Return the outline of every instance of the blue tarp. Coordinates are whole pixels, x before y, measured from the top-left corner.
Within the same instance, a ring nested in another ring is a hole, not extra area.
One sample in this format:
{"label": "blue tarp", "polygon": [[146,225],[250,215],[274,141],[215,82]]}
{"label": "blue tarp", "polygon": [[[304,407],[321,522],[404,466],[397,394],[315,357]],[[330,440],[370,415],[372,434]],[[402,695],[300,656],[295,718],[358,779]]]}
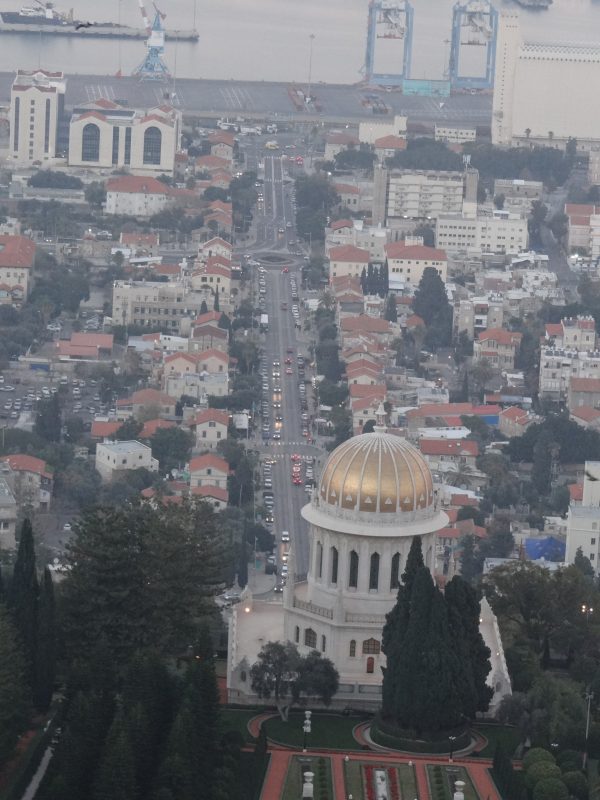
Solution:
{"label": "blue tarp", "polygon": [[525,539],[525,551],[528,558],[532,560],[537,560],[543,558],[548,561],[564,561],[566,546],[564,542],[552,536],[549,536],[543,539],[535,538]]}

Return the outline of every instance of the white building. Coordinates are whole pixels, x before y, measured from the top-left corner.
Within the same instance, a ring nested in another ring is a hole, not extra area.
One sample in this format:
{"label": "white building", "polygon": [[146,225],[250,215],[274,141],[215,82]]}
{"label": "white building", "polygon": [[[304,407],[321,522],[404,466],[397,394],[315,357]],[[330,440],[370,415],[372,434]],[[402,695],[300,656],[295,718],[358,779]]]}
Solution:
{"label": "white building", "polygon": [[16,500],[5,478],[0,477],[0,552],[8,550],[16,550],[16,527],[18,507]]}
{"label": "white building", "polygon": [[502,13],[499,22],[496,55],[492,123],[492,143],[500,145],[543,143],[563,147],[571,136],[576,138],[579,149],[588,149],[600,140],[600,108],[589,100],[600,93],[600,47],[595,44],[560,44],[524,42],[519,29],[518,15],[512,13]]}
{"label": "white building", "polygon": [[435,130],[434,137],[436,141],[441,141],[450,144],[461,144],[469,142],[474,142],[476,139],[476,130],[475,126],[456,125],[445,123],[435,125]]}
{"label": "white building", "polygon": [[383,261],[385,257],[385,246],[392,238],[390,230],[381,226],[365,226],[363,220],[354,219],[346,225],[333,222],[327,233],[325,246],[327,254],[333,246],[350,245],[368,251],[371,261]]}
{"label": "white building", "polygon": [[124,169],[138,175],[174,174],[175,153],[180,149],[181,131],[181,112],[169,106],[161,106],[145,111],[123,107],[109,100],[102,98],[74,108],[70,123],[69,148],[69,166],[109,169]]}
{"label": "white building", "polygon": [[201,295],[190,291],[185,281],[168,282],[136,281],[115,281],[113,285],[113,304],[112,313],[113,323],[117,325],[137,325],[167,329],[177,333],[189,332],[191,321],[200,313],[202,302]]}
{"label": "white building", "polygon": [[600,563],[600,462],[596,461],[590,462],[585,461],[585,465],[583,489],[583,496],[581,504],[571,502],[568,514],[566,549],[565,559],[568,564],[573,564],[577,551],[580,547],[583,555],[589,559],[597,575]]}
{"label": "white building", "polygon": [[158,472],[159,464],[157,459],[152,457],[152,452],[150,447],[135,440],[98,443],[96,446],[95,467],[105,482],[109,482],[117,478],[120,472],[144,468],[152,472]]}
{"label": "white building", "polygon": [[66,85],[63,72],[50,72],[39,69],[30,71],[18,69],[11,91],[9,158],[18,165],[32,165],[34,161],[49,166],[57,156],[57,141],[59,121],[63,114]]}
{"label": "white building", "polygon": [[463,205],[464,177],[462,172],[424,170],[389,170],[382,167],[376,169],[374,173],[373,206],[373,223],[394,226],[405,224],[407,220],[435,220],[440,214],[451,213],[461,213]]}
{"label": "white building", "polygon": [[390,243],[385,247],[388,267],[390,290],[401,290],[405,288],[416,288],[420,282],[424,272],[429,267],[434,268],[443,282],[446,283],[447,275],[447,256],[445,251],[439,248],[432,248],[421,244],[413,245],[401,241]]}
{"label": "white building", "polygon": [[600,352],[582,352],[542,346],[540,354],[539,393],[540,398],[548,399],[558,402],[563,402],[567,400],[572,378],[600,379]]}
{"label": "white building", "polygon": [[456,214],[440,214],[436,221],[436,245],[452,253],[465,253],[472,255],[485,253],[516,254],[528,248],[528,230],[527,219],[520,215],[498,210],[488,214],[480,214],[474,217],[460,213]]}
{"label": "white building", "polygon": [[[403,439],[377,428],[374,433],[357,436],[340,445],[327,459],[311,502],[302,509],[302,515],[309,525],[309,566],[307,575],[294,575],[295,557],[293,541],[289,561],[290,578],[284,590],[283,608],[247,597],[233,610],[229,633],[227,683],[230,701],[256,702],[249,684],[248,671],[264,642],[277,639],[295,643],[303,656],[316,649],[333,662],[339,674],[339,690],[333,701],[334,706],[373,709],[381,704],[382,669],[386,662],[380,646],[386,615],[393,607],[413,537],[420,537],[425,564],[433,570],[436,552],[436,532],[447,524],[447,516],[441,509],[434,489],[431,471],[420,453]],[[502,647],[499,638],[482,625],[481,632],[493,653],[490,683],[501,683],[504,693],[509,682],[498,677],[506,672],[502,664]]]}
{"label": "white building", "polygon": [[375,120],[371,119],[359,122],[359,133],[358,137],[361,143],[374,144],[376,140],[389,136],[406,138],[407,130],[407,116],[395,115],[393,120]]}
{"label": "white building", "polygon": [[504,202],[503,209],[520,215],[530,213],[533,202],[537,201],[541,201],[543,194],[543,182],[518,179],[496,179],[494,182],[494,197],[500,196],[504,196]]}
{"label": "white building", "polygon": [[144,177],[128,175],[110,179],[106,184],[106,197],[105,210],[107,214],[124,215],[139,217],[150,217],[164,209],[175,201],[178,190],[174,189],[153,177]]}

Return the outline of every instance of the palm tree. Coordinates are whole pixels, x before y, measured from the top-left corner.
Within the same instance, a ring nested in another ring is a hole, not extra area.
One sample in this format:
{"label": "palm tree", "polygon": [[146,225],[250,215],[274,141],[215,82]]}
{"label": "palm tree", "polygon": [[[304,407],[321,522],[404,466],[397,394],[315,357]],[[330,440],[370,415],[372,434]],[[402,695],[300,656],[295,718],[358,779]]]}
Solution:
{"label": "palm tree", "polygon": [[336,302],[335,297],[330,290],[325,290],[321,295],[318,303],[319,307],[329,311],[334,310]]}
{"label": "palm tree", "polygon": [[462,488],[469,488],[469,480],[472,476],[473,471],[467,464],[457,463],[455,466],[455,470],[444,473],[445,481],[446,485]]}
{"label": "palm tree", "polygon": [[531,130],[530,128],[526,128],[525,131],[526,138],[529,139],[532,131]]}
{"label": "palm tree", "polygon": [[552,141],[554,137],[554,132],[550,130],[548,133],[548,137],[550,141]]}

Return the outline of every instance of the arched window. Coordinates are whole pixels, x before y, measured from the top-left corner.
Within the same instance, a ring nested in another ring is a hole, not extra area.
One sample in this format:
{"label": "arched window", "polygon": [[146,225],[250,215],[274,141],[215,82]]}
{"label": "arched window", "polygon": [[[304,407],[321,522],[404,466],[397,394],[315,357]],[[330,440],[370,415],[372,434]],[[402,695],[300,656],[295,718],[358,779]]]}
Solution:
{"label": "arched window", "polygon": [[304,642],[305,646],[312,648],[316,648],[317,640],[317,635],[315,631],[309,628],[305,629],[304,638]]}
{"label": "arched window", "polygon": [[351,657],[355,657],[356,655],[356,640],[352,640],[350,641],[349,650],[349,656]]}
{"label": "arched window", "polygon": [[363,655],[368,654],[380,654],[380,644],[379,640],[373,638],[369,638],[371,639],[364,640],[362,644],[362,651]]}
{"label": "arched window", "polygon": [[400,576],[400,554],[401,553],[397,552],[393,555],[391,563],[390,582],[390,591],[399,588]]}
{"label": "arched window", "polygon": [[378,553],[373,553],[370,558],[369,585],[369,590],[377,590],[379,581],[379,569],[380,557]]}
{"label": "arched window", "polygon": [[366,669],[367,674],[373,674],[374,672],[374,658],[370,656],[367,660],[367,664]]}
{"label": "arched window", "polygon": [[89,123],[84,126],[82,133],[82,153],[81,160],[85,162],[95,162],[99,161],[100,138],[100,128],[94,123]]}
{"label": "arched window", "polygon": [[323,553],[323,548],[321,543],[317,541],[316,550],[316,569],[317,577],[320,578],[322,577]]}
{"label": "arched window", "polygon": [[155,125],[146,129],[144,136],[143,161],[144,164],[160,165],[161,161],[162,141],[162,133]]}
{"label": "arched window", "polygon": [[321,651],[324,653],[326,650],[326,636],[324,635],[322,635],[321,640]]}
{"label": "arched window", "polygon": [[336,547],[331,547],[330,553],[331,563],[331,584],[337,584],[338,578],[338,551]]}
{"label": "arched window", "polygon": [[299,626],[295,626],[294,635],[294,637],[295,643],[299,643],[300,639],[300,631]]}
{"label": "arched window", "polygon": [[356,588],[358,580],[359,557],[356,551],[352,550],[349,557],[349,574],[348,583],[349,587]]}

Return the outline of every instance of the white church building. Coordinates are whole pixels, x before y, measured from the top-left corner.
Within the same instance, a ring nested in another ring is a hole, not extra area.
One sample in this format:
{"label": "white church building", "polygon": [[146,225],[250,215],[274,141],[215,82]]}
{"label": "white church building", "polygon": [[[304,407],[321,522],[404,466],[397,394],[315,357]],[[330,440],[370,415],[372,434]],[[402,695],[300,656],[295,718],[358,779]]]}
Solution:
{"label": "white church building", "polygon": [[[295,579],[293,547],[290,559],[290,578],[284,591],[283,604],[254,600],[247,591],[241,603],[234,607],[230,623],[227,680],[229,702],[257,702],[250,685],[249,669],[266,641],[289,641],[295,643],[302,655],[316,649],[333,662],[339,674],[339,689],[332,706],[373,709],[380,706],[382,674],[385,659],[380,646],[385,617],[395,603],[398,587],[414,535],[421,537],[425,565],[434,570],[436,534],[449,520],[439,506],[429,467],[419,451],[403,439],[378,426],[374,432],[357,436],[343,443],[328,457],[312,499],[302,510],[302,517],[308,522],[310,551],[308,576]],[[497,626],[487,603],[482,604],[482,634],[492,652],[492,670],[489,680],[499,697],[511,691]]]}

